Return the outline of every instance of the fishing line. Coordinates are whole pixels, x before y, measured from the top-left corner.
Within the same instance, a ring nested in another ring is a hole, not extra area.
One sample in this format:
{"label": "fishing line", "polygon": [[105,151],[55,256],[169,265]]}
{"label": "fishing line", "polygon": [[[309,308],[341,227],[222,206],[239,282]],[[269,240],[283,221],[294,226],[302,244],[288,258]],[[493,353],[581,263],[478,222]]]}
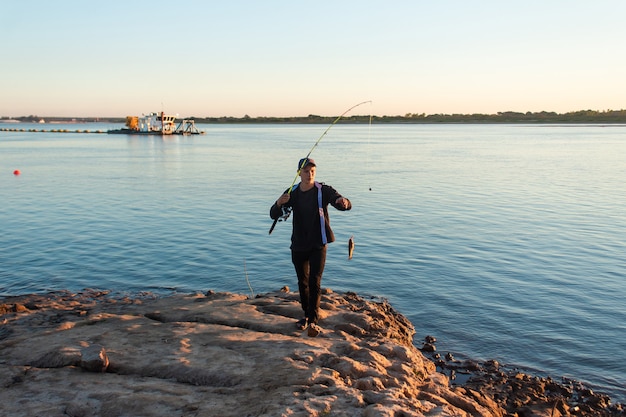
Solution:
{"label": "fishing line", "polygon": [[[370,151],[371,133],[373,114],[372,106],[370,104],[370,112],[368,130],[368,141],[366,151],[366,168],[369,168],[370,156]],[[370,175],[370,180],[369,191],[372,191],[371,182],[371,177]],[[369,169],[366,169],[366,172],[369,172]]]}
{"label": "fishing line", "polygon": [[[318,145],[322,139],[335,124],[345,115],[355,108],[362,105],[366,103],[370,103],[373,101],[370,100],[359,103],[349,108],[340,115],[331,123],[317,140],[311,149],[310,149],[305,158],[302,159],[302,163],[298,168],[297,172],[292,182],[290,187],[288,189],[287,193],[290,194],[297,180],[300,175],[302,169],[306,163],[309,157],[313,151]],[[283,215],[273,221],[273,223],[269,230],[269,234],[271,234],[276,225],[279,220],[285,220],[289,217],[290,211],[284,212]]]}
{"label": "fishing line", "polygon": [[[366,172],[369,173],[370,155],[371,130],[372,126],[373,112],[372,103],[370,100],[370,112],[368,124],[368,137],[366,149],[366,156],[365,160]],[[354,235],[351,235],[348,241],[348,260],[352,260],[355,247]],[[371,175],[368,174],[369,178],[368,181],[370,185],[368,186],[369,191],[372,191],[371,182]]]}
{"label": "fishing line", "polygon": [[245,258],[244,257],[243,263],[245,278],[251,293],[251,297],[254,298],[254,292],[252,288],[251,284],[249,280],[247,271]]}

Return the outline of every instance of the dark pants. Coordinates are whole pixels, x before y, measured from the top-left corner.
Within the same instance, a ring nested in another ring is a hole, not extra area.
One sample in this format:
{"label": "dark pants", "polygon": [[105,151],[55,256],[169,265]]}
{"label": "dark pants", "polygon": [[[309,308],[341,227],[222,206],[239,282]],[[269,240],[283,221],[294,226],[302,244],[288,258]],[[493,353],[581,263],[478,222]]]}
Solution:
{"label": "dark pants", "polygon": [[301,306],[309,322],[317,324],[319,317],[319,313],[321,297],[321,281],[326,259],[326,245],[321,248],[303,252],[298,252],[292,251],[292,260],[297,275]]}

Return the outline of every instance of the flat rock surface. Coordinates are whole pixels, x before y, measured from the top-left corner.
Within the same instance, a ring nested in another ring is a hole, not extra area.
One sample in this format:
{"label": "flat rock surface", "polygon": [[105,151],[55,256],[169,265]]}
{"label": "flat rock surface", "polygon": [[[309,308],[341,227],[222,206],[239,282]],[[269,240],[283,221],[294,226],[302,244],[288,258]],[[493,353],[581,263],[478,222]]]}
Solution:
{"label": "flat rock surface", "polygon": [[[114,297],[104,292],[86,290],[80,293],[60,292],[0,299],[0,416],[169,416],[503,416],[508,414],[504,407],[491,398],[495,389],[492,382],[489,393],[479,387],[451,387],[447,377],[413,345],[413,325],[384,301],[366,300],[352,293],[336,293],[326,290],[322,298],[322,335],[313,338],[295,328],[295,322],[302,317],[297,294],[284,290],[251,298],[240,294],[214,293],[158,297],[148,294],[131,297]],[[538,407],[530,415],[566,415],[568,409]]]}

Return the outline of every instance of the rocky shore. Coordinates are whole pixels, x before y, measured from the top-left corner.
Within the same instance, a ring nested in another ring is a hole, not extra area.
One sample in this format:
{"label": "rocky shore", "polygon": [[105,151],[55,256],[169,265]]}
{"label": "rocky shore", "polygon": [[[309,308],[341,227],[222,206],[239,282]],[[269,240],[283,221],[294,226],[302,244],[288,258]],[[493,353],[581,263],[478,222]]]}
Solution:
{"label": "rocky shore", "polygon": [[[438,356],[434,337],[427,337],[422,346],[413,345],[414,326],[383,300],[364,299],[353,293],[335,293],[325,289],[322,301],[322,335],[312,338],[295,328],[294,322],[302,316],[297,294],[285,289],[251,298],[244,295],[214,292],[160,297],[145,293],[126,298],[95,290],[30,295],[0,299],[0,416],[112,416],[390,416],[603,416],[626,415],[620,404],[611,404],[608,397],[596,393],[573,381],[555,381],[505,369],[494,361],[482,363],[456,361],[450,355]],[[462,384],[455,376],[464,375]]]}

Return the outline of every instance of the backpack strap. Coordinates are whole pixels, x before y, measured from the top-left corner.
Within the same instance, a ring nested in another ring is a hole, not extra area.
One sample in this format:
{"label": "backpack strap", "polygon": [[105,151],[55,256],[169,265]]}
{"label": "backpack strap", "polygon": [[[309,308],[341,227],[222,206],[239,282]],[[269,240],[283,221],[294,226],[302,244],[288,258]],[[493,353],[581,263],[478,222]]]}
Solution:
{"label": "backpack strap", "polygon": [[315,185],[318,189],[318,204],[320,220],[321,234],[322,238],[322,242],[325,246],[327,243],[327,238],[326,233],[324,212],[323,208],[322,199],[322,185],[316,181],[315,180]]}

